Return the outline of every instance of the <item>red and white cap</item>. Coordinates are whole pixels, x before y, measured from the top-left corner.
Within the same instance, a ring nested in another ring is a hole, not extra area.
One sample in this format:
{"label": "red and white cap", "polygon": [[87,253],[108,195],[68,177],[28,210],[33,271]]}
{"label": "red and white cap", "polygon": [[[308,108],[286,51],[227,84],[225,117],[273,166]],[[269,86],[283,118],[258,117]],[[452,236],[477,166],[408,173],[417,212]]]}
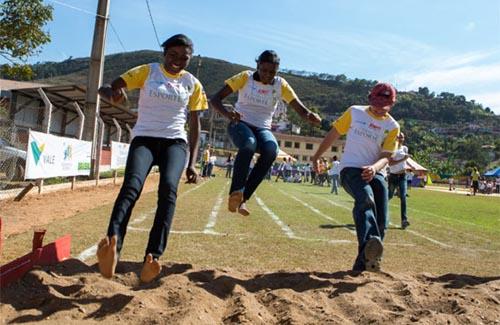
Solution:
{"label": "red and white cap", "polygon": [[391,84],[387,83],[377,83],[371,90],[368,97],[370,106],[383,107],[390,105],[393,105],[396,101],[396,90]]}

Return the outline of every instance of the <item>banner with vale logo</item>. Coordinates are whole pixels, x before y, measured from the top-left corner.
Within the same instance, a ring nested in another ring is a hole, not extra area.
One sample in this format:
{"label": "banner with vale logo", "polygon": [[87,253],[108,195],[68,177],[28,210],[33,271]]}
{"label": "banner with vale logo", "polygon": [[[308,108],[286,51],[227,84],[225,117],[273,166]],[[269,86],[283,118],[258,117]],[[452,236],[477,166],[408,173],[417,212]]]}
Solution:
{"label": "banner with vale logo", "polygon": [[111,169],[116,169],[125,167],[127,159],[129,149],[130,145],[128,143],[124,143],[113,141],[111,143]]}
{"label": "banner with vale logo", "polygon": [[71,138],[61,137],[39,132],[29,131],[29,137],[26,166],[25,179],[33,179],[46,178],[62,176],[90,175],[91,153],[91,142],[79,140]]}

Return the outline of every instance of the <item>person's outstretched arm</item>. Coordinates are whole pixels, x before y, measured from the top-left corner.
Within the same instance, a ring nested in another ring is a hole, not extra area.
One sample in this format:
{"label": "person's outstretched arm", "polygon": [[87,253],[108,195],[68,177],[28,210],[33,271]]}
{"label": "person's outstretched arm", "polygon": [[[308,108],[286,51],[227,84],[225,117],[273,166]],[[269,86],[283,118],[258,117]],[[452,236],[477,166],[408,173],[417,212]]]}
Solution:
{"label": "person's outstretched arm", "polygon": [[301,117],[303,119],[314,125],[320,125],[321,123],[321,118],[318,114],[313,112],[306,107],[305,106],[298,98],[294,98],[289,104]]}
{"label": "person's outstretched arm", "polygon": [[116,103],[121,103],[127,100],[125,90],[123,89],[127,87],[125,80],[120,77],[112,81],[111,85],[104,85],[100,87],[98,91],[100,96],[101,96],[107,100]]}
{"label": "person's outstretched arm", "polygon": [[230,86],[226,85],[214,95],[211,98],[209,102],[210,106],[224,116],[231,121],[239,121],[242,115],[234,110],[227,110],[224,106],[222,102],[223,99],[230,95],[233,91]]}
{"label": "person's outstretched arm", "polygon": [[397,164],[406,160],[411,156],[408,154],[406,154],[402,159],[396,160],[392,158],[389,159],[389,165],[391,166]]}
{"label": "person's outstretched arm", "polygon": [[200,125],[200,120],[198,111],[191,111],[189,115],[189,147],[190,153],[188,166],[186,170],[187,183],[196,183],[198,175],[195,166],[197,160],[197,156],[199,145],[199,138],[201,126]]}
{"label": "person's outstretched arm", "polygon": [[323,153],[329,149],[333,143],[335,141],[341,136],[340,134],[335,127],[332,127],[323,140],[320,145],[316,152],[311,159],[313,163],[313,167],[316,172],[318,171],[318,167],[317,162],[319,158],[323,155]]}

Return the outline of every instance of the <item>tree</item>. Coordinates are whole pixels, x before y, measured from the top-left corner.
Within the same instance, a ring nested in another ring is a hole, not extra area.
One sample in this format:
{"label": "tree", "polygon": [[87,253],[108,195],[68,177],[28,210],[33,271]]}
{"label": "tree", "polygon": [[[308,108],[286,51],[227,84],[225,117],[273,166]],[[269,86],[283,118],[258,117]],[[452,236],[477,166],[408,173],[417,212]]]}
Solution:
{"label": "tree", "polygon": [[5,64],[0,67],[0,76],[6,76],[24,79],[29,79],[32,75],[31,69],[26,65],[26,61],[29,56],[39,53],[40,47],[50,41],[50,35],[42,29],[48,21],[52,20],[52,6],[43,4],[42,0],[5,0],[0,5],[0,55],[9,61],[11,65]]}

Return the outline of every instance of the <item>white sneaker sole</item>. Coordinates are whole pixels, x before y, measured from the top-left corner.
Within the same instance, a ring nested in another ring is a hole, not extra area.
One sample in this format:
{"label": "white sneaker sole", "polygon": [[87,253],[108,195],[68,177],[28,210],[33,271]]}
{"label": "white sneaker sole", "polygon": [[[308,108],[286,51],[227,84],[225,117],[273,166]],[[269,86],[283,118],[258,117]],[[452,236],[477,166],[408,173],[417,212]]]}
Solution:
{"label": "white sneaker sole", "polygon": [[365,267],[367,271],[375,272],[380,271],[380,264],[381,258],[383,254],[383,245],[381,240],[377,237],[373,237],[368,240],[364,249],[365,263]]}

